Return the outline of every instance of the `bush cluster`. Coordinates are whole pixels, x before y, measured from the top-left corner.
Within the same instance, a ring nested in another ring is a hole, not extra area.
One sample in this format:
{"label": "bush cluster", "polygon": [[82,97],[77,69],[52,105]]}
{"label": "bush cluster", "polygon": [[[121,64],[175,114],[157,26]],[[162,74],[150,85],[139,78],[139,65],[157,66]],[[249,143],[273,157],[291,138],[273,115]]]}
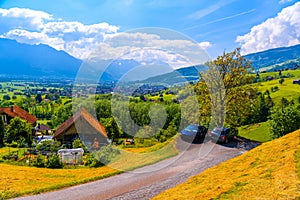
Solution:
{"label": "bush cluster", "polygon": [[44,160],[45,160],[43,155],[39,154],[38,154],[36,159],[33,164],[33,165],[37,167],[42,167],[40,168],[45,167],[45,164]]}
{"label": "bush cluster", "polygon": [[51,168],[55,169],[62,168],[63,166],[62,161],[61,163],[60,158],[58,154],[54,154],[48,158],[45,164],[46,169],[47,168]]}
{"label": "bush cluster", "polygon": [[86,159],[85,166],[94,167],[99,167],[108,164],[111,160],[113,158],[117,155],[120,154],[120,150],[116,148],[111,145],[108,145],[103,147],[98,151],[96,151],[89,154]]}
{"label": "bush cluster", "polygon": [[286,107],[278,108],[273,110],[271,117],[272,119],[270,123],[270,131],[273,138],[278,138],[289,133],[294,131],[300,128],[300,111],[296,106],[292,105],[287,105]]}
{"label": "bush cluster", "polygon": [[36,148],[38,151],[42,151],[57,152],[60,148],[61,144],[60,146],[60,142],[51,140],[46,140],[42,142],[36,146]]}

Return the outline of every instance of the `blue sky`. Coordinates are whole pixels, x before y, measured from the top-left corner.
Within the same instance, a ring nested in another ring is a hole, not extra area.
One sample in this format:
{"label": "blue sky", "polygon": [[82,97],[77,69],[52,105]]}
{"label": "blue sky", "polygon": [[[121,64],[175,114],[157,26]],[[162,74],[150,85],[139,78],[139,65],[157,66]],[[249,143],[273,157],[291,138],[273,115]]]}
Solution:
{"label": "blue sky", "polygon": [[[240,46],[245,54],[281,46],[287,46],[298,44],[300,39],[300,25],[299,2],[291,0],[253,0],[249,1],[243,0],[213,0],[209,1],[197,0],[116,0],[14,0],[6,1],[0,0],[0,5],[2,9],[0,13],[0,33],[1,37],[13,39],[25,43],[46,43],[54,48],[64,50],[76,57],[85,58],[86,53],[77,53],[83,51],[80,47],[87,44],[87,40],[78,42],[75,38],[80,38],[74,30],[67,33],[61,30],[61,34],[53,36],[53,32],[49,31],[50,23],[47,30],[43,28],[48,22],[57,23],[69,22],[70,27],[72,22],[79,22],[71,26],[85,26],[96,24],[101,34],[96,36],[99,43],[108,35],[122,32],[137,28],[152,27],[157,27],[170,29],[185,35],[197,43],[201,43],[211,57],[214,58],[225,50],[230,51]],[[6,12],[12,8],[29,8],[26,12],[21,10]],[[42,11],[42,13],[30,13],[32,11]],[[73,38],[72,44],[69,38]],[[63,34],[63,38],[59,38]]]}

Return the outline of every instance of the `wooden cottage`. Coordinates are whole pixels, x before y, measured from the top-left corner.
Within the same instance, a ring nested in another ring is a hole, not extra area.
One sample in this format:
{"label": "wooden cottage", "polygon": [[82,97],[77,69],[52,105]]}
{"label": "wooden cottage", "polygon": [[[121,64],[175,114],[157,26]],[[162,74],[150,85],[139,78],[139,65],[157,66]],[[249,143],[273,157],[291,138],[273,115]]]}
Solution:
{"label": "wooden cottage", "polygon": [[3,120],[5,125],[7,125],[11,122],[9,121],[15,117],[20,117],[20,118],[25,120],[33,126],[33,127],[36,126],[37,118],[21,108],[15,105],[14,106],[8,107],[4,107],[0,108],[0,114]]}
{"label": "wooden cottage", "polygon": [[89,148],[94,148],[92,147],[98,148],[109,143],[105,129],[98,121],[96,118],[95,118],[83,108],[76,113],[69,119],[59,126],[55,133],[53,137],[53,139],[57,139],[59,141],[63,144],[70,144],[77,138],[78,138]]}

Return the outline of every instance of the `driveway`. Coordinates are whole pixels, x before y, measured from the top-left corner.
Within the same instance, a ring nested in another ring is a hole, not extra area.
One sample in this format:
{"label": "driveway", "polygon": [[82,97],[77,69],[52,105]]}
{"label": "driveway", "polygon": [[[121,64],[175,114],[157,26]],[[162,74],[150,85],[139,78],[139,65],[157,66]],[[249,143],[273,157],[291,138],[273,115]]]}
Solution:
{"label": "driveway", "polygon": [[243,153],[244,150],[215,144],[208,142],[204,144],[189,144],[180,140],[178,142],[178,147],[181,152],[176,156],[158,163],[141,168],[101,180],[64,189],[32,196],[17,198],[19,200],[81,200],[92,199],[96,200],[111,199],[131,199],[149,199],[155,196],[161,192],[187,180],[191,176],[198,174],[204,170]]}

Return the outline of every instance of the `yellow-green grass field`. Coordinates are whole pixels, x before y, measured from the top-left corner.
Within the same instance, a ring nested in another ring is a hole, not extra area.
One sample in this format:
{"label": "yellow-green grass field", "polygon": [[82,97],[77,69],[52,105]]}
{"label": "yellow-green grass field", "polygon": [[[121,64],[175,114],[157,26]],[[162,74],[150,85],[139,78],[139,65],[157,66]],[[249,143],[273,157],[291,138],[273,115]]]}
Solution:
{"label": "yellow-green grass field", "polygon": [[174,156],[178,154],[178,152],[176,148],[176,139],[175,141],[176,136],[171,139],[163,143],[159,143],[153,146],[145,148],[130,148],[121,150],[121,154],[119,155],[109,163],[109,166],[122,171],[126,171],[130,170],[147,165],[152,164],[161,160],[169,158]]}
{"label": "yellow-green grass field", "polygon": [[[295,77],[288,78],[284,78],[284,81],[282,85],[279,82],[280,79],[276,79],[269,81],[257,83],[258,88],[261,92],[265,92],[266,90],[270,90],[270,95],[274,102],[278,105],[282,97],[284,97],[288,99],[288,100],[292,100],[292,99],[296,102],[298,101],[298,97],[300,97],[300,85],[296,84],[293,84],[293,80],[296,79],[300,79],[300,70],[290,70],[288,71],[284,71],[283,70],[282,75],[293,74],[294,76]],[[264,74],[261,76],[273,76],[278,75],[278,72],[272,72]],[[271,88],[276,86],[280,89],[279,90],[275,92],[271,92]]]}
{"label": "yellow-green grass field", "polygon": [[163,199],[220,199],[300,199],[300,166],[299,162],[300,158],[300,129],[283,137],[264,144],[244,154],[207,170],[202,173],[191,178],[186,182],[164,192],[153,198],[158,200]]}
{"label": "yellow-green grass field", "polygon": [[[163,94],[163,97],[164,101],[170,101],[174,99],[175,97],[176,99],[176,96],[172,94]],[[150,100],[159,101],[160,97],[160,95],[154,96],[147,95],[146,97]]]}
{"label": "yellow-green grass field", "polygon": [[[254,84],[254,86],[257,86],[258,90],[264,92],[269,89],[270,95],[276,106],[280,106],[282,97],[287,98],[289,101],[294,100],[295,104],[299,104],[300,92],[300,85],[296,84],[293,84],[293,80],[300,79],[300,70],[289,70],[284,72],[283,70],[282,75],[292,74],[294,77],[289,78],[285,78],[282,86],[279,82],[280,79],[275,79],[271,81],[267,81]],[[272,139],[270,135],[269,122],[263,122],[261,123],[253,124],[240,127],[239,130],[239,135],[248,139],[256,141],[263,142],[271,141]],[[278,72],[269,72],[267,73],[263,73],[259,75],[263,78],[264,77],[271,76],[273,77],[278,76]],[[271,89],[272,87],[274,88],[276,86],[280,89],[272,93]]]}
{"label": "yellow-green grass field", "polygon": [[19,148],[7,147],[3,147],[1,148],[0,149],[0,161],[2,157],[2,156],[6,155],[10,153],[14,153],[13,152],[18,154],[19,157],[23,156],[23,154],[28,150],[25,148]]}
{"label": "yellow-green grass field", "polygon": [[[129,152],[121,149],[121,154],[116,157],[109,165],[97,168],[80,167],[69,169],[51,169],[22,166],[17,166],[9,164],[0,163],[0,167],[1,171],[0,176],[0,199],[6,199],[14,197],[44,192],[59,189],[70,186],[85,183],[91,181],[97,180],[117,174],[121,173],[124,171],[133,169],[154,163],[159,161],[177,155],[177,150],[175,147],[176,143],[175,139],[164,143],[158,144],[148,148],[139,149],[137,152]],[[0,155],[6,154],[8,151],[7,147],[0,149]]]}
{"label": "yellow-green grass field", "polygon": [[29,167],[21,166],[17,166],[4,164],[0,164],[1,171],[0,178],[0,199],[5,199],[23,195],[28,194],[34,194],[46,191],[53,190],[65,187],[96,180],[116,174],[121,172],[114,169],[108,167],[92,168],[66,169],[50,169]]}
{"label": "yellow-green grass field", "polygon": [[265,122],[263,122],[255,124],[248,125],[240,127],[239,128],[239,136],[252,140],[260,142],[267,142],[272,140],[270,133],[269,126],[269,121]]}

